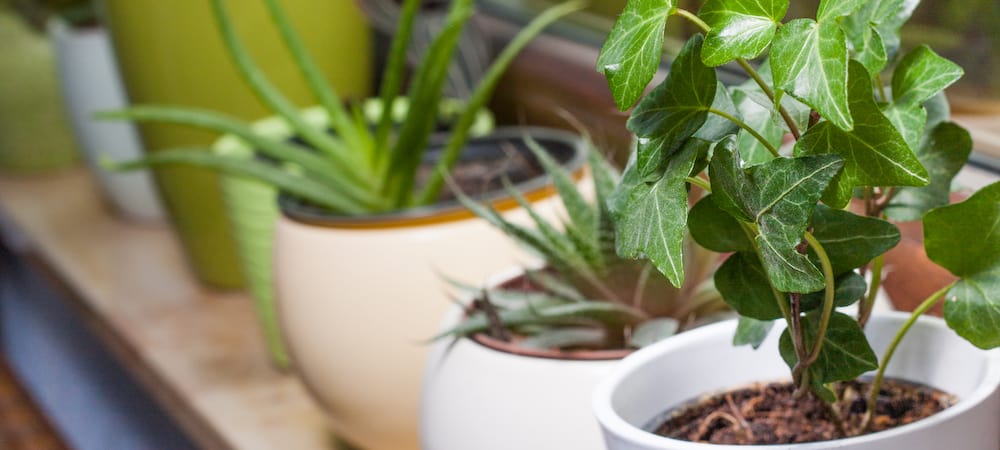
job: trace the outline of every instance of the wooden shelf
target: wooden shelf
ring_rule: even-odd
[[[28,253],[69,295],[82,318],[158,402],[200,447],[216,449],[328,449],[337,448],[318,407],[311,401],[300,382],[290,374],[277,372],[269,363],[249,297],[242,293],[213,291],[198,284],[191,275],[172,231],[164,225],[134,224],[116,219],[100,201],[95,184],[84,169],[73,169],[48,176],[0,176],[0,219],[11,234],[28,241]]]

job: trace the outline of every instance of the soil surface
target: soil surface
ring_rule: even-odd
[[[755,385],[697,400],[669,413],[669,418],[655,430],[657,434],[677,439],[705,443],[739,445],[758,445],[815,442],[842,438],[825,405],[811,394],[799,399],[792,398],[793,388],[790,382]],[[885,379],[877,403],[876,412],[866,433],[876,432],[907,424],[930,416],[954,404],[956,400],[954,396],[927,386],[894,379]],[[838,412],[844,419],[847,433],[851,436],[857,435],[867,409],[866,400],[871,385],[867,380],[838,383]]]

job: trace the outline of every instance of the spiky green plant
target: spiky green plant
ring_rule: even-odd
[[[566,213],[565,220],[558,226],[541,217],[522,195],[508,186],[508,192],[530,215],[535,227],[526,227],[512,223],[490,206],[482,205],[464,196],[459,198],[470,210],[542,257],[545,268],[525,270],[525,279],[533,289],[496,287],[481,289],[453,283],[476,296],[466,320],[444,334],[464,336],[484,332],[505,340],[516,334],[526,338],[518,344],[532,348],[555,348],[620,349],[641,347],[703,322],[714,314],[728,310],[709,278],[719,260],[719,255],[690,244],[687,254],[688,282],[679,288],[671,285],[650,262],[618,257],[615,245],[616,234],[611,216],[624,199],[611,196],[619,184],[639,182],[631,178],[619,179],[619,174],[591,147],[588,154],[593,180],[595,201],[588,201],[566,169],[560,166],[530,138],[526,138],[529,147],[553,181]]]
[[[517,34],[495,60],[471,95],[465,109],[452,127],[450,138],[426,183],[418,187],[415,179],[433,128],[437,109],[450,62],[462,30],[473,11],[472,0],[456,0],[452,2],[446,21],[413,74],[406,94],[410,103],[408,114],[398,127],[392,127],[392,108],[385,108],[373,130],[358,108],[345,106],[336,92],[326,83],[276,0],[264,0],[275,24],[314,95],[329,117],[329,131],[310,124],[293,104],[273,86],[255,64],[238,38],[222,0],[212,0],[211,4],[227,49],[244,79],[267,107],[285,119],[302,144],[259,135],[245,121],[213,111],[158,105],[139,106],[101,114],[102,118],[189,125],[236,136],[264,156],[278,163],[217,154],[199,149],[171,149],[159,151],[139,160],[111,165],[123,170],[163,164],[184,164],[200,166],[261,180],[299,198],[341,214],[361,215],[429,204],[437,200],[443,185],[443,178],[455,163],[466,142],[477,113],[489,98],[502,74],[519,51],[550,23],[580,8],[577,0],[557,5],[543,12]],[[405,0],[380,87],[382,105],[392,105],[402,91],[405,52],[420,0]]]

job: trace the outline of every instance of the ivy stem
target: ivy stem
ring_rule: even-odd
[[[875,83],[878,87],[878,91],[880,98],[882,102],[887,102],[889,101],[886,89],[880,73],[877,73],[874,78]]]
[[[776,158],[780,156],[778,150],[760,134],[742,120],[728,113],[709,107],[708,112],[718,115],[730,121],[749,133],[763,145],[764,145],[771,154]]]
[[[867,409],[866,414],[859,431],[863,432],[867,430],[870,425],[876,406],[879,393],[886,369],[895,351],[903,338],[916,321],[939,301],[943,298],[946,293],[957,283],[953,282],[934,293],[916,308],[904,324],[897,332],[886,351],[873,382],[867,403]]]
[[[697,186],[701,188],[710,194],[712,190],[711,186],[709,181],[699,177],[692,177],[688,176],[690,177],[685,177],[685,181],[689,183]]]
[[[826,283],[824,295],[823,307],[818,329],[811,349],[805,359],[799,361],[797,365],[803,367],[803,371],[814,363],[818,358],[827,331],[834,307],[834,295],[835,291],[834,276],[830,259],[822,245],[810,232],[806,232],[804,237],[808,244],[817,254],[820,260]]]
[[[773,103],[775,100],[775,94],[774,92],[759,73],[752,67],[746,59],[737,57],[736,61],[744,70],[756,83]],[[710,32],[711,28],[708,24],[691,12],[681,8],[677,8],[674,13],[685,18],[695,24],[706,33]],[[788,126],[791,133],[797,141],[800,137],[800,131],[792,118],[785,108],[776,103],[779,113]],[[772,152],[776,157],[777,152]]]
[[[879,255],[872,261],[871,276],[871,281],[867,295],[859,306],[858,318],[858,322],[863,330],[872,312],[877,294],[880,286],[884,260],[883,255]]]

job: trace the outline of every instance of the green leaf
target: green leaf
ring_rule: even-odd
[[[738,320],[737,328],[733,340],[733,346],[750,345],[755,349],[759,348],[768,335],[774,324],[774,321],[760,321],[752,318],[740,316]]]
[[[1000,290],[1000,182],[985,187],[963,202],[935,209],[924,215],[925,247],[928,257],[961,279],[947,294],[945,305],[945,320],[958,334],[980,348],[992,348],[1000,346]]]
[[[670,318],[657,318],[643,323],[635,329],[631,337],[631,345],[639,348],[647,346],[672,336],[676,333],[679,328],[679,323],[676,319]]]
[[[929,100],[935,95],[960,79],[964,72],[960,66],[938,55],[925,45],[921,45],[911,51],[901,60],[894,73],[892,83],[894,103],[905,105],[919,105]]]
[[[618,255],[629,259],[648,258],[660,272],[664,274],[674,286],[680,287],[684,281],[683,254],[683,243],[687,219],[687,193],[684,179],[688,176],[698,155],[708,143],[700,140],[691,140],[676,156],[671,159],[662,178],[652,183],[642,182],[633,163],[627,167],[620,190],[616,193],[618,208],[611,210],[617,232],[616,242]]]
[[[821,384],[851,380],[864,373],[878,368],[878,360],[856,320],[842,313],[834,312],[830,319],[829,326],[825,335],[819,356],[815,363],[809,367],[812,383]],[[802,318],[805,345],[809,348],[816,339],[821,313],[811,311]],[[779,341],[779,352],[790,368],[794,367],[798,360],[790,334],[786,328]]]
[[[830,21],[851,14],[864,4],[868,0],[821,0],[817,12],[817,20],[820,22]]]
[[[852,57],[863,63],[873,77],[884,68],[887,61],[893,59],[898,51],[900,42],[899,31],[902,26],[909,18],[920,0],[869,0],[860,8],[846,18],[843,22],[843,27],[852,46]]]
[[[790,96],[785,95],[779,90],[776,100],[788,112],[798,129],[803,130],[807,129],[811,111],[810,107]],[[773,111],[776,116],[780,117],[778,110],[774,103],[754,80],[749,79],[736,88],[746,93],[748,98],[765,109]],[[771,69],[771,65],[769,59],[762,62],[757,69],[759,75],[766,85],[770,86],[774,85]],[[784,129],[791,132],[783,120],[778,119]]]
[[[706,141],[715,142],[720,140],[727,135],[735,134],[740,128],[732,121],[714,113],[710,113],[701,128],[692,136]],[[717,85],[716,92],[711,109],[715,111],[720,111],[740,119],[740,113],[735,105],[733,100],[725,86],[720,81]]]
[[[702,63],[699,56],[703,38],[695,34],[685,45],[671,67],[668,77],[638,104],[627,123],[627,127],[639,137],[638,169],[643,177],[656,173],[666,164],[671,155],[680,149],[704,124],[715,99],[717,84],[715,71]]]
[[[925,186],[930,182],[929,174],[891,122],[882,113],[872,97],[872,84],[865,69],[858,63],[852,61],[850,83],[851,113],[856,120],[856,128],[848,133],[827,122],[821,122],[810,129],[796,144],[795,153],[799,155],[811,155],[833,153],[841,155],[844,160],[844,170],[827,189],[822,200],[833,208],[843,208],[849,201],[855,187],[866,186]]]
[[[882,112],[904,139],[907,145],[912,151],[916,152],[920,145],[920,141],[924,134],[924,129],[927,122],[927,110],[919,105],[906,105],[895,103],[883,105]]]
[[[558,349],[572,347],[578,347],[599,348],[607,344],[607,331],[601,328],[575,327],[560,327],[558,328],[546,328],[539,332],[530,335],[517,344],[523,348],[542,349]]]
[[[751,253],[740,252],[732,255],[723,263],[715,273],[714,280],[717,289],[727,304],[741,315],[759,320],[771,320],[783,317],[782,311],[764,270],[755,254]]]
[[[659,66],[662,52],[666,18],[676,9],[675,0],[629,0],[602,48],[597,63],[597,70],[605,75],[617,107],[623,111],[631,107],[642,94],[647,84],[651,81]]]
[[[577,302],[585,300],[584,296],[579,292],[575,286],[559,277],[552,274],[544,270],[533,270],[525,272],[526,277],[534,284],[538,286],[543,290],[555,296],[568,300]]]
[[[836,307],[844,307],[853,304],[862,298],[867,292],[868,285],[864,277],[856,272],[852,271],[838,276],[835,281],[834,303]],[[808,311],[816,309],[822,306],[825,299],[825,291],[820,290],[814,293],[806,294],[801,297],[801,311]]]
[[[806,256],[797,251],[821,193],[843,166],[842,160],[835,155],[793,158],[780,158],[744,170],[740,167],[739,156],[732,147],[734,139],[728,139],[717,145],[710,167],[713,197],[718,206],[738,219],[756,224],[758,232],[755,241],[762,257],[764,266],[774,286],[782,292],[813,292],[825,286],[822,275]]]
[[[731,215],[720,209],[710,195],[703,198],[690,210],[688,220],[688,228],[692,237],[699,245],[713,251],[722,253],[743,251],[748,252],[754,252],[753,243],[749,240],[739,223]]]
[[[919,147],[917,155],[923,165],[929,169],[930,183],[924,187],[906,187],[900,189],[885,210],[887,216],[898,221],[919,220],[929,209],[948,204],[953,179],[965,164],[971,153],[973,142],[968,131],[951,122],[943,122],[935,127],[924,139]]]
[[[850,130],[855,125],[848,104],[848,63],[846,39],[839,25],[833,22],[816,22],[810,19],[798,19],[787,23],[777,31],[770,54],[771,71],[777,88],[785,91],[817,111],[826,119],[843,130]]]
[[[927,121],[924,130],[924,135],[925,139],[940,123],[947,122],[950,118],[950,106],[944,92],[940,92],[922,105],[927,112]]]
[[[734,89],[732,95],[734,101],[744,122],[751,128],[757,131],[770,144],[775,148],[779,148],[782,143],[782,138],[785,133],[784,125],[778,113],[775,109],[762,106],[752,99],[747,92],[741,89]],[[745,130],[739,130],[737,146],[747,166],[756,165],[774,159],[765,145]]]
[[[835,275],[843,274],[867,263],[895,246],[900,241],[900,233],[897,227],[891,223],[877,218],[861,216],[842,210],[833,209],[823,205],[818,205],[812,216],[813,234],[827,252]],[[810,248],[810,255],[814,254]]]
[[[875,28],[866,26],[861,33],[848,40],[851,58],[856,61],[862,64],[871,76],[874,77],[884,69],[889,59],[883,38],[880,32]],[[847,36],[852,36],[849,32]]]
[[[764,0],[749,2],[738,0],[707,0],[697,15],[712,28],[706,38],[702,59],[705,64],[712,67],[718,66],[738,58],[752,59],[760,55],[773,39],[776,29],[787,11],[789,4],[788,0]]]
[[[591,242],[596,242],[598,230],[598,214],[595,207],[583,197],[572,177],[537,141],[530,136],[526,134],[525,139],[526,144],[552,181],[567,212],[572,226],[582,231],[586,239]]]

